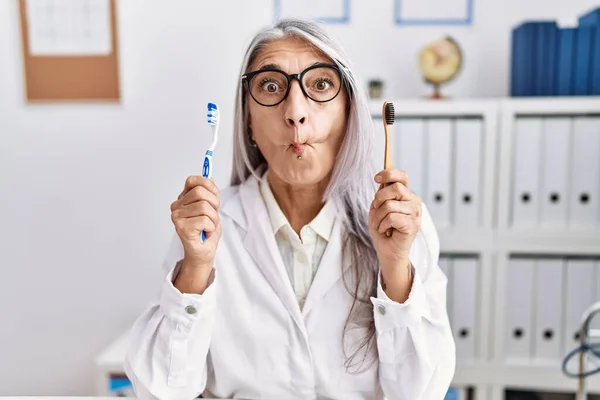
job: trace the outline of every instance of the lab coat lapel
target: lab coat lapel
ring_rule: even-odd
[[[281,256],[271,227],[268,212],[261,197],[257,180],[252,176],[240,186],[240,200],[246,216],[248,228],[244,237],[243,244],[283,304],[299,327],[303,327],[302,316]]]
[[[338,216],[335,221],[331,236],[324,253],[320,264],[315,275],[313,282],[309,290],[306,301],[302,310],[302,314],[306,315],[319,301],[342,277],[342,273],[346,273],[349,266],[349,261],[346,261],[342,271],[342,225]]]

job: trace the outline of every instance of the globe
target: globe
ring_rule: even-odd
[[[450,81],[456,77],[462,66],[462,52],[458,44],[453,38],[447,36],[428,43],[423,47],[419,55],[418,64],[420,72],[426,82],[434,87],[433,98],[442,98],[439,88],[441,85]]]

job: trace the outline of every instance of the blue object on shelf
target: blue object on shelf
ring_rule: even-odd
[[[591,95],[591,54],[593,46],[593,42],[595,31],[595,27],[585,26],[581,26],[577,28],[577,34],[575,51],[574,74],[574,78],[573,95],[580,96]]]
[[[556,76],[556,91],[555,95],[560,96],[569,96],[573,95],[574,75],[573,69],[575,61],[575,52],[577,29],[575,28],[560,29],[558,35],[558,43],[556,67],[557,71]]]
[[[555,81],[556,61],[555,63],[558,31],[558,26],[554,20],[550,22],[539,22],[536,26],[536,32],[534,42],[534,46],[536,57],[534,64],[535,68],[534,79],[534,89],[533,94],[539,96],[552,96],[555,92]]]
[[[444,400],[463,400],[465,399],[460,399],[459,391],[457,389],[450,387],[447,392],[444,398]]]
[[[600,95],[600,7],[599,7],[579,17],[579,26],[582,27],[591,28],[592,30],[590,62],[590,73],[589,80],[590,78],[588,94],[593,95]]]
[[[600,6],[579,17],[577,27],[559,28],[555,21],[525,21],[512,30],[510,93],[512,97],[525,96],[581,96],[600,95]]]
[[[532,95],[533,89],[534,67],[535,68],[533,56],[531,56],[534,52],[536,23],[532,22],[525,22],[514,29],[512,35],[511,86],[511,96],[528,96]]]

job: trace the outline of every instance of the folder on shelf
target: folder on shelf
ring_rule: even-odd
[[[564,260],[560,258],[537,258],[536,263],[535,290],[535,309],[533,358],[535,362],[550,365],[560,365],[562,360],[561,347],[563,342],[561,330],[563,314],[563,284]]]
[[[598,299],[596,292],[595,267],[595,260],[584,258],[572,258],[567,260],[566,267],[566,286],[565,295],[563,299],[564,303],[565,316],[564,335],[564,348],[562,352],[563,357],[571,351],[579,346],[579,331],[581,324],[581,320],[586,309]]]
[[[427,157],[425,145],[425,124],[423,119],[419,118],[406,118],[398,120],[395,124],[395,132],[393,136],[395,163],[399,169],[404,170],[408,173],[409,181],[409,189],[424,200],[425,169]]]
[[[531,258],[510,257],[506,274],[506,308],[505,329],[504,336],[505,340],[504,353],[507,361],[521,363],[531,361],[533,332],[533,294],[535,278],[535,259]]]
[[[579,26],[577,29],[576,39],[574,73],[574,81],[573,94],[579,96],[591,95],[592,58],[593,44],[596,28],[595,26]]]
[[[557,44],[557,57],[556,66],[557,72],[555,77],[556,81],[555,87],[557,96],[569,96],[573,94],[574,88],[574,76],[575,56],[577,29],[575,28],[564,28],[559,30]]]
[[[558,27],[556,21],[538,21],[536,25],[534,48],[535,50],[535,59],[533,63],[535,67],[534,80],[534,90],[533,95],[540,96],[551,96],[555,94],[556,55],[556,51],[558,40]]]
[[[592,34],[592,51],[590,57],[590,83],[589,94],[594,95],[600,95],[600,8],[596,8],[579,18],[579,27],[585,27],[594,28]]]
[[[438,228],[448,228],[451,223],[450,207],[451,201],[451,186],[453,159],[453,121],[449,118],[430,118],[426,119],[427,152],[426,196],[423,201],[427,204],[433,220]]]
[[[516,228],[532,228],[537,227],[539,220],[540,194],[539,187],[541,159],[540,151],[542,140],[542,119],[538,117],[519,117],[515,120],[513,141],[514,163],[512,174],[513,181],[512,196],[512,209],[511,218],[512,226]]]
[[[452,297],[451,302],[452,327],[455,339],[457,360],[461,361],[474,359],[477,355],[476,346],[478,341],[477,320],[477,315],[479,300],[479,279],[478,258],[474,257],[459,256],[452,258],[451,276],[450,280]]]
[[[511,96],[531,96],[534,90],[534,68],[532,55],[535,54],[535,43],[536,23],[532,22],[524,22],[512,30],[512,51],[511,68]]]
[[[600,116],[579,116],[574,118],[571,143],[570,188],[569,193],[570,197],[568,210],[569,210],[568,220],[572,229],[594,229],[599,226],[600,190],[600,164],[598,156],[600,152]]]
[[[540,227],[545,228],[565,228],[567,224],[567,217],[569,154],[570,148],[569,144],[572,121],[570,117],[544,117],[543,121],[542,144],[541,148],[542,158],[540,204],[541,202]]]
[[[455,164],[453,170],[453,219],[454,226],[458,228],[478,226],[480,222],[482,193],[481,188],[481,173],[483,165],[483,122],[481,118],[458,118],[455,122]]]

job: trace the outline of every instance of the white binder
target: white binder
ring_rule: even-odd
[[[457,359],[461,361],[467,361],[476,358],[476,344],[478,340],[477,327],[477,311],[479,302],[478,295],[478,259],[474,257],[452,257],[451,288],[452,295],[451,304],[451,310],[453,325],[453,331],[455,339]]]
[[[580,258],[567,259],[566,276],[566,291],[564,299],[565,318],[564,347],[562,354],[564,356],[571,351],[580,345],[578,333],[581,325],[581,321],[584,311],[598,299],[595,292],[597,285],[595,271],[595,261],[591,259]]]
[[[394,161],[398,169],[406,171],[409,179],[409,189],[424,200],[424,191],[425,173],[426,157],[424,121],[419,118],[405,118],[397,121],[394,126],[393,140],[394,144]]]
[[[570,147],[569,142],[571,130],[571,119],[567,117],[550,117],[544,119],[543,125],[542,146],[541,194],[540,195],[541,205],[540,226],[546,228],[565,228],[567,224],[568,178],[569,155]]]
[[[448,118],[432,118],[427,120],[427,155],[428,161],[427,168],[426,197],[422,200],[427,204],[433,220],[438,228],[448,228],[451,222],[450,209],[451,200],[450,196],[453,158],[452,160],[453,125],[452,120]]]
[[[453,219],[455,227],[474,227],[479,225],[480,219],[481,192],[480,187],[482,166],[483,150],[482,142],[483,136],[483,124],[480,118],[460,118],[456,120],[455,129],[455,165],[454,174],[453,203]]]
[[[506,319],[504,336],[505,340],[505,353],[507,361],[519,363],[529,363],[531,360],[533,336],[533,294],[535,274],[535,260],[532,258],[519,258],[515,257],[509,259],[506,280]]]
[[[570,191],[569,220],[572,229],[587,228],[595,228],[599,226],[600,190],[600,163],[599,159],[600,149],[600,117],[575,117],[573,124],[573,131],[570,175],[571,187]]]
[[[563,342],[561,330],[563,313],[562,310],[564,260],[559,258],[540,258],[536,260],[535,295],[535,305],[534,348],[533,353],[534,361],[541,364],[554,365],[559,365],[562,360],[561,347]]]
[[[540,149],[542,134],[542,122],[540,118],[526,117],[518,117],[515,122],[514,143],[514,162],[512,174],[513,180],[512,205],[512,226],[516,228],[536,228],[539,220],[539,211],[540,201],[539,190],[540,168]]]

